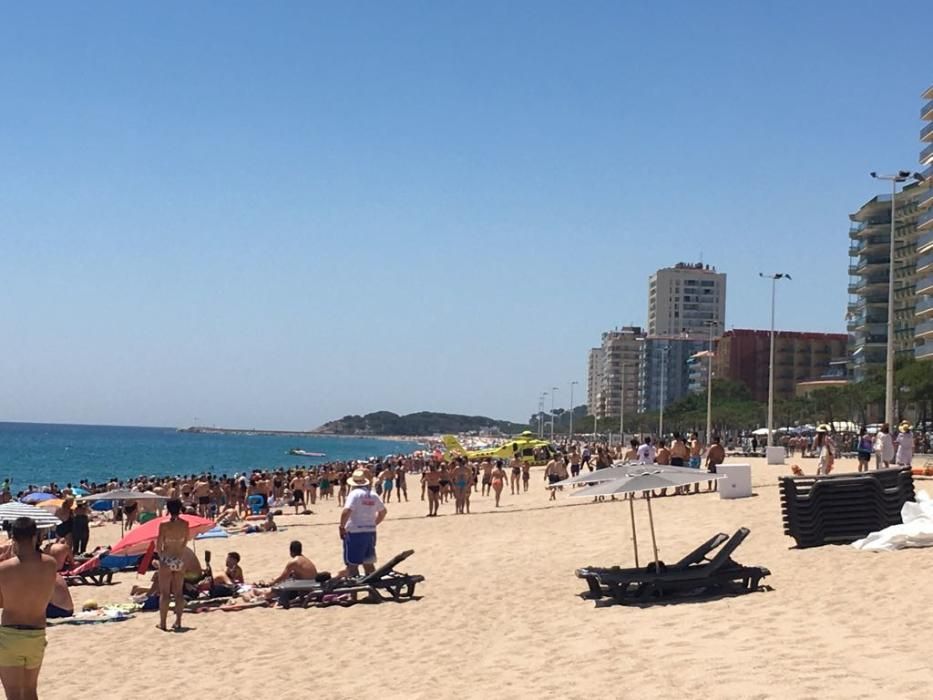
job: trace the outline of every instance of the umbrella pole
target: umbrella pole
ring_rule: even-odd
[[[629,497],[631,522],[635,564],[636,568],[640,567],[638,556],[637,533],[635,525],[634,506],[634,494],[630,494]]]
[[[651,534],[654,559],[656,567],[655,572],[657,572],[659,568],[659,562],[658,551],[656,543],[655,531],[653,519],[653,515],[651,505],[651,496],[649,491],[647,498],[647,504]]]

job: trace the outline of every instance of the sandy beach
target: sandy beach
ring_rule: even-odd
[[[717,531],[731,533],[744,524],[752,533],[734,557],[740,562],[769,567],[771,590],[738,597],[649,607],[599,607],[577,596],[586,586],[574,576],[575,567],[633,563],[628,507],[620,502],[591,503],[562,494],[549,504],[540,469],[534,470],[530,493],[503,497],[503,507],[495,510],[492,499],[473,495],[474,515],[453,516],[453,503],[442,505],[440,517],[426,520],[419,490],[412,488],[410,503],[392,504],[378,537],[381,561],[409,547],[416,551],[401,569],[426,576],[415,601],[318,609],[259,609],[186,615],[187,633],[157,632],[155,613],[140,613],[125,623],[52,627],[39,689],[42,698],[96,699],[119,692],[140,698],[218,696],[237,699],[329,697],[338,698],[561,698],[594,697],[665,698],[927,698],[933,630],[926,622],[925,595],[933,552],[922,550],[875,554],[839,545],[798,551],[783,533],[776,477],[791,467],[768,467],[761,459],[752,461],[755,497],[722,501],[716,493],[664,498],[653,501],[661,558],[672,562]],[[279,518],[287,531],[197,543],[198,554],[210,548],[219,567],[227,551],[239,551],[247,580],[268,579],[281,572],[291,539],[299,539],[317,567],[335,572],[341,565],[335,500],[315,506],[315,515]],[[87,600],[126,602],[130,586],[149,579],[121,573],[112,587],[72,587],[76,606]],[[646,511],[642,501],[635,502],[643,562],[651,552]],[[92,530],[92,546],[117,541],[119,529],[112,525]],[[814,460],[797,460],[808,473],[816,470]],[[933,492],[933,481],[917,481],[917,488]],[[854,462],[839,461],[836,472],[854,468]]]

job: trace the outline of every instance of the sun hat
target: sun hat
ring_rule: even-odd
[[[828,433],[830,430],[828,425],[826,424],[820,424],[816,429],[817,434],[818,433]]]
[[[367,476],[366,472],[362,469],[356,469],[350,477],[348,481],[351,486],[367,486],[370,484],[370,480]]]
[[[908,421],[904,420],[899,425],[899,431],[902,432],[908,432],[910,431],[912,427],[910,423]]]

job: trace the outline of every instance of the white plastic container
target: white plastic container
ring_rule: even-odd
[[[743,498],[752,496],[751,469],[750,464],[722,464],[717,466],[717,473],[726,477],[718,480],[718,488],[721,499]]]
[[[768,465],[785,465],[786,449],[782,446],[770,446],[766,448],[766,457]]]

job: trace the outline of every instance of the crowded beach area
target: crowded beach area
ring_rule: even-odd
[[[96,698],[126,687],[139,697],[214,695],[235,698],[303,698],[312,692],[337,698],[536,697],[924,698],[933,633],[921,623],[929,550],[861,551],[846,544],[800,548],[784,533],[779,479],[795,475],[859,473],[859,456],[844,456],[821,425],[803,450],[776,466],[753,454],[747,441],[705,447],[685,436],[657,444],[640,437],[622,448],[582,440],[538,447],[530,459],[501,460],[433,451],[366,461],[223,476],[141,477],[126,483],[39,486],[1,508],[31,506],[48,515],[41,544],[57,568],[39,690],[42,697]],[[662,571],[716,533],[731,535],[745,527],[749,533],[729,558],[767,571],[754,590],[717,589],[709,595],[652,595],[622,604],[590,595],[577,569],[614,566]],[[695,471],[683,487],[589,497],[586,482],[626,464],[650,473]],[[733,464],[749,465],[751,496],[729,499],[709,476]],[[359,581],[403,552],[391,575],[405,586],[369,587]],[[904,460],[898,427],[889,456],[882,438],[867,470]],[[183,608],[159,604],[176,580],[182,584]],[[917,475],[916,492],[930,483]],[[21,543],[6,546],[7,559]]]

